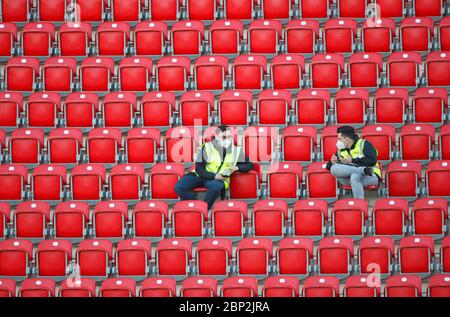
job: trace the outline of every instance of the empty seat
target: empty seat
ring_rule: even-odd
[[[98,203],[95,207],[92,216],[94,231],[94,236],[97,238],[123,238],[125,235],[126,223],[128,220],[128,206],[126,202],[118,201],[104,201]]]
[[[41,57],[46,56],[50,56],[52,49],[52,44],[55,39],[55,28],[54,24],[47,22],[31,22],[24,25],[21,34],[21,47],[23,51],[23,56],[37,56]]]
[[[157,277],[151,277],[144,280],[141,285],[139,292],[139,297],[176,297],[176,283],[175,279],[171,278]]]
[[[450,86],[450,76],[449,72],[450,70],[450,52],[432,52],[427,55],[426,60],[426,68],[427,82],[429,86]]]
[[[325,200],[307,199],[303,199],[297,201],[294,205],[291,215],[293,230],[293,235],[297,237],[297,236],[320,237],[324,235],[326,230],[326,222],[328,219],[328,204]]]
[[[232,255],[232,244],[231,240],[223,238],[207,238],[200,241],[197,248],[196,253],[196,259],[198,270],[199,275],[205,275],[226,276],[230,270]]]
[[[15,297],[16,297],[16,281],[12,279],[6,278],[0,278],[0,298]]]
[[[89,128],[93,128],[95,123],[96,115],[98,109],[99,98],[97,94],[93,93],[73,92],[66,97],[63,107],[63,109],[65,120],[65,126],[68,127]]]
[[[303,75],[305,71],[305,62],[304,57],[300,55],[290,54],[285,54],[276,56],[275,56],[271,64],[271,78],[273,85],[274,89],[299,89],[302,85],[302,81]]]
[[[161,201],[141,201],[136,204],[133,210],[133,223],[134,233],[136,237],[155,238],[162,238],[166,229],[166,224],[168,220],[168,203]]]
[[[434,25],[432,18],[424,17],[419,18],[415,17],[407,17],[402,20],[399,31],[400,38],[403,51],[413,51],[426,52],[430,51],[432,39],[434,35]]]
[[[147,91],[150,86],[151,77],[152,73],[152,60],[148,58],[142,58],[128,57],[123,59],[120,63],[118,72],[120,84],[120,91],[134,91],[138,92]]]
[[[35,253],[35,257],[37,265],[37,276],[41,276],[50,277],[48,276],[56,277],[67,276],[69,269],[69,265],[72,259],[72,243],[67,240],[45,240],[40,242]]]
[[[376,92],[373,100],[374,116],[375,122],[379,124],[390,124],[403,125],[406,120],[406,109],[409,108],[409,99],[408,90],[405,88],[379,88]]]
[[[326,169],[326,162],[315,162],[308,166],[306,174],[306,183],[308,195],[309,198],[316,198],[325,199],[336,200],[338,191],[336,178],[332,175],[330,171]]]
[[[92,240],[85,240],[81,241],[77,249],[76,254],[76,261],[79,266],[79,271],[81,276],[90,276],[101,277],[106,278],[110,270],[110,262],[113,258],[113,248],[112,243],[108,240],[100,240],[94,239]]]
[[[283,161],[298,161],[304,163],[311,163],[315,157],[315,149],[317,145],[317,132],[314,127],[304,126],[290,126],[283,130],[282,141],[282,145]]]
[[[355,199],[340,199],[335,202],[331,213],[334,232],[335,235],[346,236],[363,236],[366,230],[366,223],[368,219],[368,202],[363,199]]]
[[[440,154],[442,159],[446,160],[450,159],[450,125],[443,125],[440,132],[439,139],[439,146]]]
[[[103,281],[103,282],[99,291],[99,297],[122,297],[126,298],[131,297],[136,297],[136,280],[129,278],[110,278]]]
[[[360,87],[375,88],[379,86],[380,78],[381,73],[383,69],[383,62],[381,54],[373,52],[373,53],[368,52],[364,53],[356,53],[351,56],[349,60],[348,66],[348,70],[350,81],[350,87]]]
[[[434,197],[438,196],[449,197],[450,193],[449,187],[447,185],[447,181],[450,171],[450,161],[446,160],[447,161],[433,161],[429,163],[426,172],[426,180],[427,190],[428,196]]]
[[[102,105],[102,111],[104,118],[104,123],[105,127],[132,128],[134,115],[137,110],[137,99],[135,94],[130,92],[111,92],[105,96]]]
[[[228,200],[226,201],[217,201],[213,209],[211,217],[212,225],[214,232],[214,237],[243,237],[245,232],[245,223],[248,218],[248,210],[247,203],[243,201],[235,200]]]
[[[363,24],[361,32],[362,43],[364,52],[371,52],[388,53],[393,50],[393,45],[394,37],[396,33],[395,25],[395,21],[390,18],[378,18],[376,19],[366,19]]]
[[[432,237],[428,236],[409,236],[401,239],[398,250],[399,272],[403,274],[415,273],[420,274],[427,274],[431,273],[432,260],[434,257],[434,242]]]
[[[366,9],[368,2],[364,0],[339,0],[337,3],[339,15],[339,17],[344,18],[365,18],[366,16]]]
[[[20,120],[20,113],[24,111],[23,102],[24,98],[21,93],[11,92],[0,92],[0,127],[18,127]]]
[[[106,182],[106,172],[105,168],[101,165],[93,164],[95,165],[85,164],[75,166],[72,170],[70,180],[71,193],[74,200],[92,200],[96,201],[101,199],[101,195],[104,186]]]
[[[303,286],[302,293],[302,297],[340,297],[339,285],[339,281],[337,277],[333,276],[311,276],[306,279]]]
[[[221,290],[221,297],[258,297],[258,281],[255,277],[247,276],[235,276],[233,277],[229,277],[224,280]]]
[[[25,22],[29,20],[31,16],[31,8],[33,5],[33,0],[6,0],[1,3],[2,20],[5,22]]]
[[[193,126],[197,127],[200,126],[207,126],[211,123],[212,119],[212,112],[214,109],[214,96],[211,92],[201,91],[191,91],[184,93],[181,97],[179,105],[179,109],[181,120],[181,125],[186,127]]]
[[[28,126],[33,127],[56,127],[57,121],[57,115],[61,108],[61,98],[59,94],[51,92],[37,92],[30,95],[26,108],[27,116],[27,120]]]
[[[285,230],[285,222],[288,217],[288,208],[287,203],[283,200],[267,199],[269,200],[260,200],[255,203],[252,214],[252,218],[253,232],[255,237],[282,237]]]
[[[106,11],[106,7],[108,6],[108,1],[104,0],[75,0],[75,4],[79,7],[80,20],[83,21],[96,22],[100,22],[104,20]]]
[[[154,163],[157,159],[158,155],[158,151],[160,144],[160,133],[158,129],[150,128],[134,128],[128,132],[125,144],[126,146],[127,159],[128,163]]]
[[[319,246],[317,250],[317,255],[319,270],[319,274],[349,275],[351,271],[351,267],[354,254],[354,246],[352,238],[342,237],[327,237],[320,240]]]
[[[178,196],[174,190],[175,184],[183,177],[185,173],[183,165],[179,164],[162,163],[160,164],[156,164],[151,168],[148,183],[150,188],[151,194],[151,199],[170,199],[174,200],[178,199]]]
[[[116,259],[118,276],[146,276],[149,271],[149,262],[151,258],[151,241],[144,239],[135,238],[131,239],[126,239],[119,242],[116,251]]]
[[[61,203],[56,206],[55,211],[53,215],[53,220],[55,231],[55,237],[59,239],[83,239],[87,234],[87,225],[90,220],[90,209],[88,204],[83,202],[66,201]]]
[[[217,293],[217,280],[213,278],[203,277],[189,277],[183,281],[181,290],[180,291],[180,297],[216,297]]]
[[[450,271],[450,238],[446,237],[442,240],[442,242],[440,252],[440,260],[441,272],[445,273],[449,273]]]
[[[264,0],[266,1],[262,1],[262,8],[263,17],[266,19],[289,19],[291,15],[292,9],[292,4],[293,2],[289,0]]]
[[[170,92],[149,92],[144,95],[141,100],[140,105],[141,103],[140,109],[142,121],[144,127],[158,127],[165,128],[170,127],[173,120],[173,113],[176,109],[175,102],[175,95]]]
[[[26,278],[29,273],[31,273],[31,263],[33,259],[33,246],[31,241],[19,239],[8,239],[6,240],[0,241],[0,276],[4,277],[21,278]]]
[[[431,277],[427,288],[427,296],[432,297],[450,297],[450,276],[447,274],[438,274]]]
[[[438,31],[439,29],[439,36],[440,46],[441,50],[445,51],[449,51],[450,49],[450,42],[449,38],[450,32],[450,18],[448,17],[443,17],[440,21]]]
[[[90,49],[90,43],[92,40],[92,29],[91,24],[84,22],[80,22],[76,23],[66,23],[61,25],[58,32],[57,37],[59,52],[61,56],[69,56],[84,57],[88,56]]]
[[[266,279],[262,291],[262,297],[299,297],[299,279],[295,277],[286,276],[271,276]]]
[[[47,231],[47,226],[50,221],[50,207],[48,203],[44,202],[27,201],[18,204],[14,213],[14,222],[15,236],[19,238],[44,239],[46,235]]]
[[[407,230],[406,224],[409,217],[408,201],[406,199],[396,198],[380,198],[375,201],[375,204],[372,209],[372,216],[375,236],[404,236]]]
[[[299,91],[297,95],[296,106],[297,120],[298,124],[312,124],[318,127],[324,126],[328,120],[328,111],[330,108],[330,94],[328,90],[322,89],[304,89]]]
[[[76,74],[76,69],[77,65],[75,60],[71,58],[56,57],[52,57],[47,59],[43,66],[42,71],[43,80],[44,84],[44,90],[47,91],[69,92],[73,89],[73,84]]]
[[[109,187],[111,194],[111,198],[114,200],[139,200],[142,195],[142,188],[144,184],[145,180],[145,171],[143,166],[138,164],[120,164],[113,167],[109,175]]]
[[[376,0],[375,4],[376,3],[379,7],[378,11],[379,10],[382,18],[389,17],[396,18],[400,18],[404,16],[405,12],[404,1],[402,0]]]
[[[357,22],[351,19],[329,19],[325,24],[323,30],[323,34],[325,46],[325,51],[328,53],[352,53],[354,49],[355,38],[357,37]]]
[[[418,88],[415,93],[412,101],[412,105],[414,117],[414,122],[419,123],[430,123],[434,125],[442,125],[445,119],[445,110],[448,106],[448,94],[446,88]]]
[[[31,190],[33,194],[33,200],[58,201],[63,199],[64,186],[67,185],[66,178],[66,169],[64,166],[53,164],[45,164],[36,167],[33,172],[30,179],[31,186]]]
[[[201,1],[188,0],[186,3],[187,11],[187,15],[188,19],[193,20],[215,20],[218,15],[218,4],[220,3],[215,0],[199,0]]]
[[[243,238],[239,243],[236,252],[237,263],[238,269],[238,274],[241,275],[247,274],[254,275],[260,275],[264,276],[268,275],[269,271],[270,260],[272,259],[273,254],[273,250],[272,241],[267,238]]]
[[[49,162],[51,163],[76,164],[80,159],[80,152],[82,145],[82,133],[80,130],[73,128],[59,128],[51,131],[47,140],[47,147],[50,157]]]
[[[261,167],[258,163],[253,163],[254,168],[250,172],[244,173],[236,172],[231,175],[230,180],[230,199],[248,199],[252,200],[257,199],[260,193],[259,187],[262,182]]]
[[[20,297],[37,297],[41,298],[46,297],[55,297],[56,284],[54,280],[49,278],[30,278],[23,281],[20,288],[18,293]]]
[[[312,58],[310,65],[309,75],[311,76],[312,88],[326,88],[330,89],[335,88],[340,88],[342,79],[341,78],[344,71],[344,58],[342,55],[334,54],[315,54]]]
[[[234,89],[241,89],[260,90],[264,88],[264,77],[267,72],[267,61],[265,57],[261,55],[239,55],[235,60],[232,66],[232,72],[234,84]]]
[[[273,155],[278,144],[278,131],[275,127],[259,126],[253,126],[245,129],[244,134],[244,148],[245,154],[249,157],[250,161],[260,162],[258,161],[266,162],[270,161]]]
[[[163,22],[155,21],[145,21],[137,24],[134,30],[133,34],[134,40],[133,40],[135,47],[135,52],[137,56],[154,55],[156,56],[163,55],[165,51],[165,43],[168,37],[168,31],[167,24]]]
[[[37,3],[37,9],[39,18],[39,21],[44,21],[61,22],[65,21],[65,15],[67,11],[69,2],[70,1],[64,0],[51,1],[47,0],[38,0]]]
[[[393,161],[388,165],[385,176],[386,183],[386,187],[388,191],[388,197],[398,197],[414,199],[417,197],[420,190],[421,180],[422,180],[421,173],[421,165],[419,162],[411,161]]]
[[[336,123],[340,125],[353,125],[357,127],[364,125],[367,118],[367,112],[369,105],[369,93],[367,89],[361,88],[345,88],[340,90],[336,93],[335,102],[334,106],[336,115]]]
[[[0,165],[0,200],[15,201],[21,201],[25,191],[25,186],[28,185],[28,172],[26,166],[16,165],[8,165]]]
[[[86,142],[87,147],[87,151],[90,163],[117,163],[119,151],[122,146],[122,135],[120,130],[116,128],[95,128],[90,131]]]
[[[200,21],[188,20],[190,21],[180,21],[174,24],[171,29],[170,37],[171,37],[172,50],[173,55],[200,55],[202,52],[202,46],[204,38],[204,24]]]
[[[422,198],[415,201],[411,213],[412,226],[414,234],[419,235],[442,235],[445,233],[446,229],[448,214],[448,203],[446,199],[440,198]]]
[[[258,123],[262,125],[287,125],[289,118],[289,114],[292,109],[292,100],[291,93],[287,90],[263,90],[259,95],[257,102],[256,108]]]
[[[388,81],[388,85],[391,87],[401,86],[410,87],[415,87],[418,85],[421,74],[421,69],[420,67],[422,62],[421,55],[416,52],[393,52],[388,58],[386,66]]]
[[[361,240],[358,251],[358,257],[361,274],[370,274],[374,272],[384,275],[389,274],[394,270],[394,258],[395,256],[394,241],[391,237],[376,236],[366,237]]]
[[[253,97],[251,92],[243,90],[229,90],[223,92],[220,96],[219,100],[217,104],[219,115],[220,122],[223,124],[235,126],[245,126],[249,125],[251,112],[253,108]]]
[[[16,24],[5,22],[7,23],[0,23],[0,56],[5,57],[11,57],[13,53],[14,49],[15,42],[17,41],[17,35],[18,29]]]
[[[81,88],[83,91],[108,92],[110,89],[112,78],[114,74],[114,61],[110,58],[92,57],[88,57],[82,61],[81,66],[79,71],[79,75],[81,84]]]
[[[177,0],[151,0],[149,4],[150,10],[150,19],[157,21],[177,21],[180,17],[180,9],[183,1]]]
[[[33,91],[36,87],[37,78],[39,75],[39,60],[35,58],[17,57],[11,57],[8,61],[4,69],[4,74],[6,86],[7,91],[24,91],[29,92]]]
[[[160,59],[156,67],[156,71],[155,76],[157,83],[159,91],[185,91],[187,88],[188,76],[190,76],[190,60],[186,57],[178,56],[180,57],[173,57],[165,56]]]
[[[371,277],[367,276],[359,276],[355,275],[349,277],[346,282],[343,291],[343,295],[346,297],[380,297],[380,287],[374,285],[373,278],[371,282]]]
[[[421,1],[413,0],[412,2],[414,10],[414,15],[417,17],[427,17],[425,16],[441,17],[443,12],[444,2],[441,0],[433,0]]]
[[[173,209],[172,214],[172,222],[174,230],[174,237],[202,237],[205,233],[206,222],[208,219],[208,210],[206,202],[193,200],[191,201],[181,201],[176,203]]]
[[[256,14],[255,5],[255,0],[224,0],[224,10],[226,19],[245,20],[250,20],[254,18]]]
[[[156,255],[157,273],[162,276],[169,275],[175,275],[188,276],[188,271],[189,262],[192,258],[192,243],[189,239],[177,238],[170,238],[168,239],[164,239],[159,242],[156,251]]]
[[[328,18],[329,15],[330,17],[330,4],[328,0],[300,0],[299,3],[300,10],[300,14],[302,18],[315,19],[324,19]]]
[[[302,19],[296,19],[289,21],[284,31],[284,36],[286,44],[286,48],[287,52],[291,54],[300,53],[313,54],[317,49],[317,42],[319,38],[319,24],[316,20]]]
[[[172,163],[172,162],[177,163],[194,162],[194,158],[196,150],[198,145],[199,139],[198,130],[194,127],[185,127],[179,126],[168,130],[164,139],[164,145],[166,153],[167,162]]]
[[[142,10],[146,1],[142,0],[127,0],[129,1],[111,0],[110,3],[113,21],[129,21],[133,22],[138,21],[141,19]]]
[[[213,23],[210,28],[209,33],[209,41],[210,49],[212,54],[238,54],[241,49],[241,43],[243,39],[243,27],[242,23],[238,20],[218,20]]]
[[[310,262],[314,256],[313,240],[308,238],[285,238],[280,241],[276,253],[277,265],[279,274],[293,275],[307,275],[311,271],[310,266]]]
[[[61,284],[59,291],[59,297],[86,297],[84,298],[91,297],[96,297],[96,283],[94,279],[86,278],[79,278],[74,281],[70,278],[63,281]]]
[[[403,275],[404,276],[392,276],[387,279],[386,284],[384,291],[384,297],[422,297],[422,285],[421,280],[419,276],[411,275],[407,276]]]
[[[223,90],[226,84],[226,77],[228,74],[228,58],[224,56],[216,56],[212,57],[208,56],[202,56],[197,59],[194,66],[194,76],[197,90]]]
[[[96,35],[97,53],[101,56],[125,56],[128,50],[127,44],[130,39],[130,25],[124,22],[107,22],[103,22],[103,23],[99,25]]]
[[[395,128],[390,125],[368,125],[362,128],[362,138],[369,141],[376,149],[378,153],[377,160],[380,162],[390,162],[394,155],[394,148],[396,143],[396,139]]]
[[[435,130],[432,125],[422,124],[410,124],[402,127],[399,138],[399,147],[401,154],[402,160],[412,160],[429,161],[433,156],[432,152],[434,148],[435,138]]]
[[[301,164],[293,162],[279,162],[271,165],[267,173],[267,178],[268,198],[295,199],[300,196],[301,186],[303,179],[303,169]]]
[[[281,39],[282,33],[282,26],[280,22],[275,20],[253,20],[248,29],[249,52],[252,54],[277,54],[279,50],[279,43]]]

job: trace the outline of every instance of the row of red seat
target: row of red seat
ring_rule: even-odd
[[[249,276],[231,277],[224,280],[219,293],[217,280],[206,277],[191,277],[184,280],[178,296],[183,297],[299,297],[381,297],[381,283],[378,287],[370,281],[371,277],[354,275],[348,278],[341,292],[339,281],[335,276],[313,276],[306,279],[303,284],[301,292],[299,280],[294,277],[286,276],[273,276],[266,279],[260,294],[258,290],[258,279]],[[31,278],[24,281],[16,292],[16,281],[9,279],[0,279],[0,297],[56,297],[147,297],[177,297],[176,281],[170,278],[152,277],[143,281],[137,293],[136,280],[125,278],[111,278],[104,281],[97,293],[95,280],[87,278],[69,279],[62,282],[58,294],[56,290],[56,284],[54,280],[46,278]],[[450,276],[446,274],[432,275],[424,294],[420,277],[414,275],[392,276],[388,278],[384,286],[383,297],[450,297]]]
[[[217,203],[210,216],[203,201],[183,201],[175,203],[173,210],[169,213],[169,208],[167,202],[154,200],[138,202],[131,213],[126,202],[120,201],[110,201],[98,202],[92,212],[88,203],[77,201],[67,201],[59,203],[52,212],[49,203],[36,201],[23,201],[14,208],[14,213],[9,203],[0,203],[0,238],[9,237],[41,239],[48,237],[68,239],[83,239],[89,236],[100,238],[122,238],[128,236],[143,238],[161,239],[166,235],[173,235],[177,237],[192,237],[199,238],[210,235],[217,237],[243,237],[247,235],[282,238],[286,234],[292,234],[297,237],[323,237],[328,233],[359,238],[372,233],[384,236],[402,237],[409,232],[421,235],[433,235],[437,238],[441,237],[447,232],[448,214],[448,202],[443,198],[417,198],[409,212],[408,200],[400,198],[381,198],[375,201],[374,207],[369,210],[368,203],[362,199],[342,199],[335,201],[329,215],[327,201],[318,199],[304,199],[296,201],[290,213],[286,201],[275,199],[258,200],[249,214],[247,202],[236,200],[226,200]]]
[[[444,0],[413,1],[399,0],[388,1],[384,0],[359,0],[355,1],[345,0],[340,0],[336,2],[329,0],[75,0],[76,11],[75,16],[82,21],[100,22],[109,19],[116,21],[140,21],[147,18],[160,21],[176,21],[183,17],[195,20],[215,20],[221,17],[246,20],[261,17],[275,19],[288,19],[297,17],[310,18],[320,18],[324,19],[335,16],[351,18],[365,18],[367,9],[371,6],[377,5],[378,16],[401,18],[408,14],[420,17],[432,16],[439,17],[443,15],[446,7]],[[39,0],[35,2],[31,0],[4,0],[1,7],[3,21],[14,22],[28,22],[32,17],[42,21],[65,22],[67,13],[74,7],[71,0]]]
[[[320,275],[337,275],[344,279],[353,273],[366,274],[375,273],[385,277],[396,272],[400,274],[417,274],[424,277],[436,272],[449,273],[450,265],[450,238],[446,237],[442,243],[439,257],[435,259],[435,249],[432,237],[426,236],[410,236],[400,239],[399,247],[395,248],[393,238],[377,236],[362,238],[355,257],[353,239],[334,236],[321,239],[314,255],[313,241],[308,238],[286,238],[280,241],[275,253],[271,239],[264,238],[245,238],[239,241],[237,248],[233,253],[231,240],[222,238],[209,238],[201,240],[194,255],[190,239],[174,238],[160,240],[153,256],[151,241],[139,238],[120,240],[114,253],[112,243],[108,240],[94,239],[81,241],[76,251],[75,262],[72,258],[72,243],[67,240],[44,240],[40,242],[34,254],[32,242],[28,240],[9,239],[0,242],[0,276],[25,279],[29,275],[36,275],[42,277],[66,277],[75,269],[80,276],[106,278],[110,275],[124,277],[145,278],[151,272],[160,276],[184,278],[197,273],[201,276],[228,276],[231,271],[241,275],[253,275],[262,279],[273,273],[303,277],[316,273]]]

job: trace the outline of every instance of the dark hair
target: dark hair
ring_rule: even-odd
[[[216,130],[216,134],[221,132],[225,132],[230,130],[230,128],[226,125],[219,125]]]
[[[356,138],[356,136],[355,129],[351,126],[342,126],[337,129],[337,133],[341,133],[344,136],[352,139],[353,140],[357,139]]]

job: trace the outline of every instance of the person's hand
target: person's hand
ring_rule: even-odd
[[[215,179],[218,180],[224,180],[225,178],[220,174],[216,174]]]
[[[331,158],[331,163],[334,164],[338,161],[338,158],[334,153]]]
[[[347,158],[343,158],[340,160],[344,163],[349,164],[352,162],[352,158],[350,157],[345,157]]]
[[[239,171],[239,168],[237,166],[233,166],[230,168],[231,172]]]

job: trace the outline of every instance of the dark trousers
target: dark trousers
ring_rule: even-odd
[[[199,187],[203,187],[207,188],[206,196],[204,200],[207,202],[209,211],[218,197],[221,196],[223,197],[225,186],[224,182],[220,180],[211,180],[199,177],[194,174],[187,174],[180,179],[177,183],[175,187],[175,192],[179,195],[181,200],[192,200],[196,199],[195,194],[191,191],[195,188]]]

